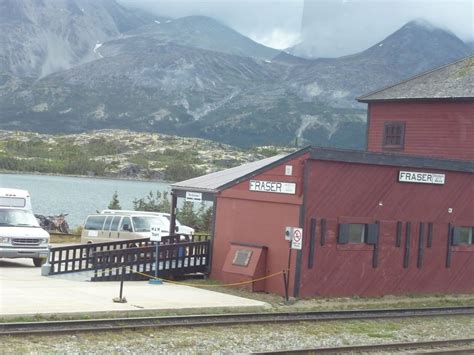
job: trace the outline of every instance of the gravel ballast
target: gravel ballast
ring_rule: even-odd
[[[157,328],[132,331],[81,333],[74,335],[11,337],[1,337],[2,353],[16,354],[21,353],[93,354],[118,353],[240,353],[311,348],[399,342],[439,340],[473,337],[474,333],[474,316],[451,316],[445,317],[379,320],[308,322],[301,322],[285,324],[258,324],[221,327],[213,326],[186,328],[182,327],[161,329]]]

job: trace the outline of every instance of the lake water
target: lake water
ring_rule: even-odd
[[[0,174],[0,187],[24,189],[30,191],[34,213],[46,215],[54,215],[62,213],[68,213],[67,220],[70,226],[74,228],[82,224],[88,214],[94,213],[98,210],[106,209],[112,198],[114,191],[118,191],[118,197],[122,208],[133,210],[133,199],[145,197],[150,191],[157,192],[170,191],[169,185],[165,183],[144,181],[118,180],[90,178],[15,174]]]

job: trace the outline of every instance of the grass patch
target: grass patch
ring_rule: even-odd
[[[80,243],[81,236],[79,235],[71,235],[57,234],[51,233],[50,236],[50,243],[59,244],[79,243]]]

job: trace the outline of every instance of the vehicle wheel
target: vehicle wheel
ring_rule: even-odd
[[[35,267],[40,267],[46,262],[46,258],[33,258],[33,262]]]

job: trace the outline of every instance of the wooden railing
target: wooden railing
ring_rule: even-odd
[[[116,280],[120,278],[122,268],[126,268],[127,279],[139,280],[149,278],[142,274],[155,275],[156,253],[156,243],[147,238],[135,239],[101,243],[82,244],[56,247],[50,249],[49,259],[50,269],[49,275],[69,273],[94,270],[93,281],[106,280]],[[210,253],[211,243],[209,235],[174,235],[170,236],[163,236],[159,245],[158,275],[164,277],[180,275],[199,272],[207,274],[210,272]]]
[[[93,270],[94,266],[94,254],[98,252],[105,252],[124,249],[134,246],[142,247],[151,244],[149,238],[141,238],[143,239],[124,240],[112,242],[98,243],[84,244],[56,247],[50,248],[49,259],[49,263],[51,266],[49,275],[59,274],[83,271]]]
[[[200,241],[183,241],[179,243],[170,243],[177,239],[172,237],[164,238],[158,247],[158,260],[156,260],[156,244],[133,248],[104,251],[94,253],[94,275],[90,281],[103,281],[120,280],[123,274],[125,280],[141,280],[148,279],[156,275],[163,278],[195,273],[209,274],[210,270],[210,248],[211,242],[208,237],[190,238],[191,240],[196,239],[203,239]],[[158,267],[156,271],[156,264]]]

